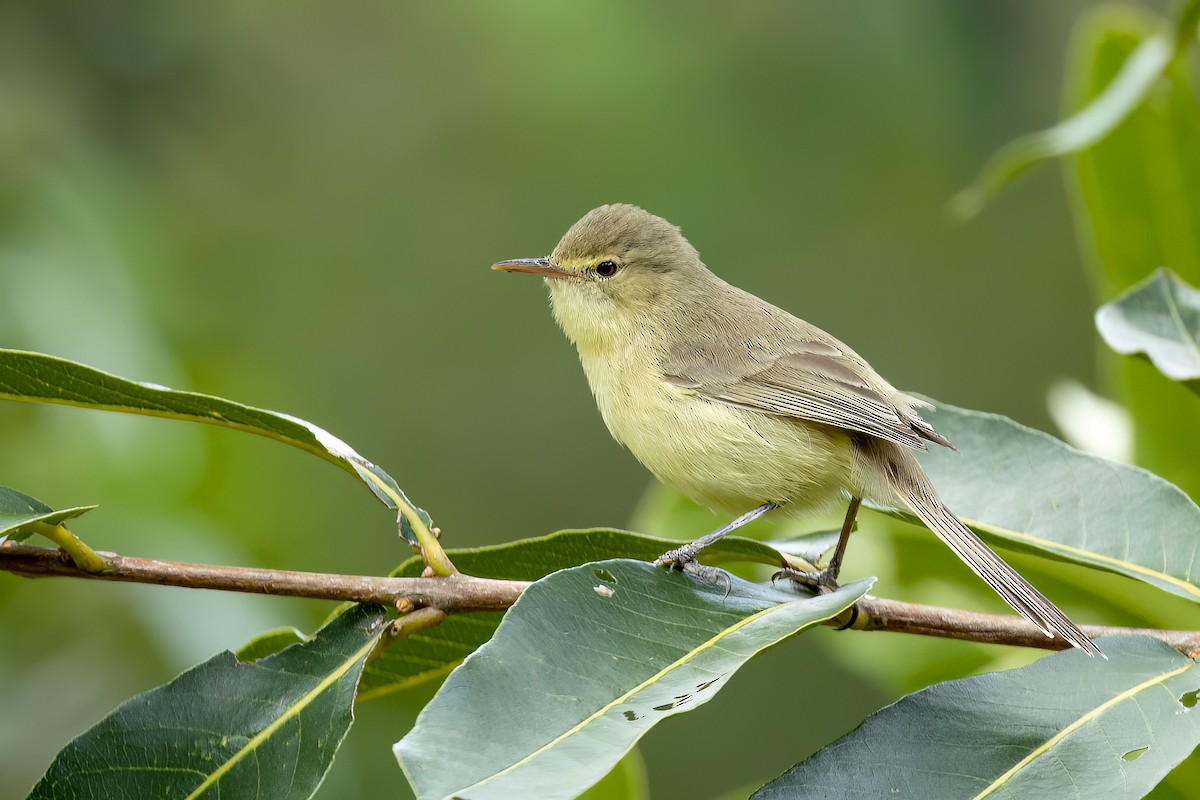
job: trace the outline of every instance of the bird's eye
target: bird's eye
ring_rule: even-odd
[[[596,264],[595,271],[598,277],[605,278],[609,278],[616,274],[620,268],[618,264],[610,259]]]

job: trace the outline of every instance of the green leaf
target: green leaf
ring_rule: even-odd
[[[1149,101],[1141,105],[1103,141],[1063,162],[1081,250],[1087,260],[1098,306],[1149,276],[1154,270],[1165,266],[1193,286],[1200,286],[1200,107],[1190,65],[1182,61],[1173,64],[1155,87]],[[1100,361],[1110,379],[1115,398],[1130,411],[1134,422],[1134,455],[1137,463],[1172,481],[1195,498],[1200,496],[1200,437],[1196,400],[1140,360],[1118,358],[1102,347]],[[1144,40],[1160,34],[1163,22],[1149,11],[1131,6],[1100,6],[1082,15],[1067,59],[1068,73],[1065,101],[1068,109],[1086,105],[1102,90]]]
[[[0,349],[0,398],[19,401],[51,403],[197,422],[253,433],[302,449],[338,466],[359,478],[390,508],[406,505],[416,513],[427,526],[431,524],[427,513],[413,506],[390,475],[364,458],[335,436],[313,424],[287,414],[247,406],[213,396],[170,389],[159,385],[130,381],[75,362],[38,353]],[[410,544],[418,544],[416,535],[406,515],[401,520],[401,532]]]
[[[865,797],[914,798],[1037,798],[1054,796],[1113,799],[1142,797],[1200,744],[1200,713],[1194,707],[1200,676],[1196,663],[1155,638],[1130,636],[1101,639],[1108,661],[1073,652],[1056,653],[1020,669],[945,682],[914,693],[868,717],[858,729],[818,752],[757,792],[753,800],[815,798],[856,800]]]
[[[444,678],[468,656],[491,638],[504,616],[504,612],[473,612],[450,615],[440,625],[404,637],[390,646],[367,664],[360,686],[360,700],[368,700],[408,689],[427,682]]]
[[[821,560],[825,553],[835,546],[840,536],[840,530],[818,531],[786,537],[767,540],[765,544],[787,555],[797,558],[814,565]]]
[[[679,541],[609,528],[558,531],[551,534],[500,545],[447,550],[461,570],[472,575],[511,580],[536,580],[552,572],[586,562],[618,557],[651,562],[666,551],[678,547]],[[738,561],[779,566],[783,564],[782,554],[769,544],[731,534],[701,552],[700,559],[703,563],[716,564]],[[390,574],[396,577],[412,577],[420,574],[423,564],[417,556],[406,561]]]
[[[220,654],[166,684],[135,697],[69,744],[58,756],[30,796],[31,800],[116,797],[177,798],[308,798],[316,791],[353,719],[352,706],[362,665],[376,642],[384,612],[378,606],[360,606],[341,615],[312,638],[253,664],[239,662],[230,651]]]
[[[35,523],[58,525],[68,520],[79,516],[95,508],[94,505],[55,510],[34,498],[11,488],[0,486],[0,541],[6,536],[16,541],[22,541],[30,536],[32,531],[27,529]]]
[[[514,605],[492,639],[457,668],[420,715],[413,730],[395,746],[395,753],[419,798],[571,798],[598,781],[658,721],[703,705],[754,654],[804,629],[837,615],[865,593],[871,581],[858,581],[831,594],[809,597],[732,578],[730,586],[705,583],[637,561],[610,560],[562,570],[534,584]]]
[[[1174,63],[1154,90],[1153,100],[1136,108],[1108,139],[1068,160],[1066,174],[1078,220],[1081,251],[1093,259],[1101,298],[1106,300],[1149,275],[1156,267],[1167,266],[1192,284],[1200,284],[1200,111],[1187,63]],[[1161,20],[1148,11],[1130,6],[1101,6],[1081,16],[1067,61],[1066,103],[1069,108],[1091,103],[1146,40],[1161,35]]]
[[[1107,344],[1114,350],[1125,355],[1136,354],[1144,355],[1167,377],[1182,382],[1194,392],[1200,393],[1200,291],[1182,281],[1167,269],[1159,269],[1150,277],[1115,300],[1101,307],[1096,314],[1096,326]]]
[[[1071,153],[1091,146],[1110,133],[1147,95],[1170,61],[1172,50],[1169,36],[1159,35],[1144,41],[1101,95],[1078,113],[1046,130],[1020,137],[1008,143],[989,159],[976,179],[952,200],[951,209],[958,218],[967,219],[976,216],[991,199],[1016,176],[1037,162]]]
[[[261,633],[241,646],[235,653],[236,658],[242,662],[253,662],[275,654],[292,645],[304,642],[308,638],[296,628],[288,626],[274,629]]]
[[[513,580],[537,580],[553,572],[588,562],[618,557],[649,561],[679,544],[675,541],[610,529],[574,530],[502,545],[447,551],[450,557],[461,571],[474,576]],[[360,698],[367,699],[402,690],[427,681],[442,678],[490,638],[503,617],[501,611],[452,615],[439,625],[404,638],[394,644],[367,665],[360,689]],[[730,535],[702,553],[702,561],[710,564],[738,560],[780,565],[783,559],[777,551],[762,543]],[[397,577],[416,577],[425,566],[419,557],[413,557],[391,573]]]
[[[1200,533],[1200,508],[1178,488],[1145,470],[1080,452],[1045,434],[1020,425],[1004,417],[937,404],[926,418],[961,451],[957,453],[940,447],[918,455],[944,502],[961,520],[986,537],[1026,551],[1104,569],[1144,581],[1179,596],[1200,602],[1200,555],[1195,544]]]
[[[1021,172],[1041,161],[1085,150],[1105,138],[1147,100],[1174,60],[1194,36],[1200,2],[1192,0],[1180,18],[1175,31],[1169,31],[1160,25],[1154,34],[1146,36],[1121,64],[1120,69],[1089,98],[1089,102],[1068,118],[1048,129],[1020,137],[1006,145],[987,162],[976,179],[953,199],[951,206],[953,212],[962,219],[973,217],[1006,185]]]

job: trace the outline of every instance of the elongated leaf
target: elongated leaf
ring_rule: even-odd
[[[597,781],[658,721],[704,704],[753,654],[842,611],[865,593],[871,581],[850,584],[829,595],[806,597],[734,578],[730,586],[706,584],[638,562],[613,559],[556,572],[531,587],[511,609],[492,640],[471,656],[452,674],[395,751],[419,798],[572,798]]]
[[[40,522],[51,525],[57,525],[97,508],[93,505],[55,510],[34,498],[11,488],[0,486],[0,542],[7,536],[19,542],[25,539],[32,533],[27,528],[34,523]]]
[[[594,529],[575,531],[562,531],[546,536],[495,546],[447,551],[460,570],[475,576],[514,580],[537,580],[553,572],[588,562],[618,557],[651,561],[665,551],[679,545],[675,541],[610,529]],[[499,611],[453,615],[434,628],[419,632],[396,643],[368,664],[362,681],[360,698],[367,699],[405,689],[423,682],[442,678],[491,637],[503,616]],[[755,541],[730,535],[702,553],[703,561],[711,564],[735,560],[759,562],[779,566],[784,559],[775,549]],[[400,577],[414,577],[420,574],[425,564],[415,556],[391,574]]]
[[[1106,300],[1145,278],[1163,265],[1193,284],[1200,284],[1200,107],[1186,62],[1170,66],[1155,90],[1153,102],[1140,105],[1107,139],[1065,161],[1067,182],[1077,217],[1081,251],[1093,261],[1101,301]],[[1161,20],[1145,9],[1129,6],[1100,6],[1081,17],[1068,59],[1065,103],[1069,109],[1092,103],[1144,42],[1161,34]]]
[[[1200,393],[1200,291],[1182,281],[1168,270],[1161,269],[1112,302],[1101,307],[1096,314],[1096,325],[1105,342],[1119,354],[1143,354],[1165,375],[1188,386],[1192,391]]]
[[[316,791],[352,721],[352,705],[362,665],[376,641],[383,614],[378,606],[355,607],[331,622],[309,641],[293,646],[253,664],[240,663],[231,652],[222,653],[164,685],[131,699],[63,749],[30,796],[31,800],[116,797],[175,798],[308,798]]]
[[[473,575],[512,580],[536,580],[552,572],[586,562],[616,557],[652,561],[666,551],[679,546],[679,541],[610,528],[559,531],[548,535],[500,545],[458,549],[447,551],[462,570]],[[737,561],[779,566],[785,563],[783,554],[769,544],[731,534],[702,551],[699,558],[703,563],[716,564]],[[421,560],[414,556],[392,572],[392,576],[409,577],[419,575],[423,567]]]
[[[1200,744],[1200,712],[1195,709],[1200,672],[1195,663],[1160,641],[1146,637],[1111,637],[1100,640],[1108,661],[1073,652],[1056,653],[1020,669],[941,683],[908,696],[869,717],[862,726],[795,767],[754,794],[754,800],[814,798],[856,800],[867,797],[912,798],[1020,798],[1065,797],[1118,799],[1142,797]]]
[[[970,218],[979,213],[987,202],[1015,177],[1026,169],[1041,161],[1085,150],[1108,136],[1143,103],[1176,57],[1194,38],[1200,7],[1200,0],[1190,0],[1173,31],[1161,26],[1154,34],[1146,36],[1122,64],[1119,71],[1080,109],[1068,118],[1048,129],[1020,137],[1006,145],[985,164],[979,176],[952,200],[952,209],[960,218]]]
[[[287,414],[247,406],[209,395],[170,389],[159,385],[130,381],[78,363],[38,353],[0,349],[0,398],[19,401],[52,403],[204,423],[261,435],[304,450],[337,465],[359,478],[387,507],[396,508],[398,503],[414,509],[426,525],[430,524],[428,514],[412,505],[391,476],[361,456],[343,441],[315,425]],[[405,517],[401,522],[401,531],[410,544],[417,544],[417,538]]]
[[[1159,267],[1166,267],[1192,285],[1200,287],[1200,108],[1193,72],[1185,61],[1172,65],[1155,87],[1151,102],[1141,104],[1107,139],[1063,162],[1081,250],[1089,267],[1097,307],[1146,278]],[[1194,498],[1200,497],[1200,425],[1196,425],[1197,401],[1140,361],[1117,357],[1103,347],[1099,359],[1112,383],[1115,398],[1130,411],[1134,422],[1134,459],[1139,464],[1172,481]],[[1162,21],[1144,8],[1102,5],[1082,15],[1067,61],[1068,73],[1065,101],[1069,110],[1089,103],[1147,37],[1158,35]]]
[[[973,529],[1010,546],[1127,575],[1194,601],[1200,601],[1200,556],[1195,545],[1200,534],[1200,508],[1178,488],[1144,470],[1083,453],[1043,433],[1025,427],[1003,417],[939,404],[926,418],[961,451],[957,453],[939,447],[919,457],[946,504]]]
[[[1147,95],[1169,63],[1173,52],[1170,37],[1164,34],[1144,41],[1101,95],[1075,115],[1043,131],[1023,136],[1010,142],[989,159],[976,179],[952,200],[952,210],[960,217],[966,219],[976,216],[1001,189],[1020,173],[1040,161],[1068,154],[1093,145],[1111,132]]]

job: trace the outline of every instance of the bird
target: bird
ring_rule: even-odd
[[[703,506],[741,516],[707,535],[664,554],[654,563],[667,568],[694,569],[696,554],[731,531],[776,508],[791,515],[848,505],[838,542],[826,568],[814,574],[784,569],[782,575],[825,591],[834,588],[861,502],[910,510],[1007,603],[1049,637],[1058,637],[1092,656],[1104,654],[1078,626],[971,531],[944,504],[913,452],[952,444],[919,415],[926,403],[891,386],[856,352],[825,331],[729,283],[711,272],[677,226],[633,204],[611,204],[592,209],[571,226],[548,257],[499,260],[492,269],[544,277],[555,320],[576,348],[595,402],[611,435],[657,478]]]

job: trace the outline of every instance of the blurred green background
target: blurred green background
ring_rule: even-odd
[[[1019,182],[972,224],[949,224],[944,205],[1000,143],[1059,117],[1064,49],[1083,2],[917,0],[866,7],[828,3],[436,3],[344,2],[91,3],[55,1],[0,4],[0,346],[45,351],[127,376],[288,412],[324,426],[385,467],[437,520],[450,547],[497,543],[569,527],[626,526],[650,478],[605,432],[571,348],[555,328],[538,282],[488,272],[495,259],[547,254],[572,221],[601,202],[635,202],[679,224],[715,272],[835,333],[900,387],[1051,430],[1045,393],[1058,377],[1094,383],[1092,307],[1059,172],[1043,168]],[[388,516],[363,488],[327,464],[262,439],[169,422],[13,403],[0,405],[0,481],[55,506],[102,504],[73,528],[96,547],[145,556],[342,572],[384,573],[406,556]],[[0,578],[0,797],[23,796],[65,743],[125,699],[270,626],[313,628],[330,604],[139,587]],[[656,797],[712,796],[778,773],[884,703],[929,681],[1027,657],[964,645],[815,632],[751,663],[711,705],[659,727],[642,743]],[[391,749],[433,688],[366,704],[320,796],[405,796]],[[895,539],[860,536],[847,571],[881,575],[880,593],[999,610],[965,575],[961,584],[932,577],[945,554],[910,534],[895,566]],[[721,521],[700,515],[690,537]]]

